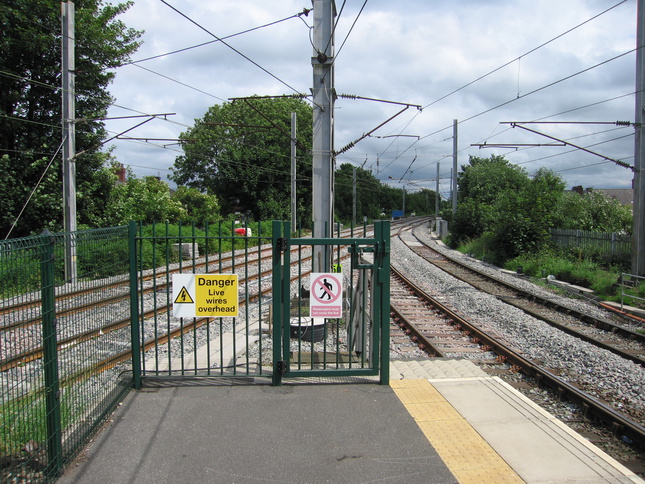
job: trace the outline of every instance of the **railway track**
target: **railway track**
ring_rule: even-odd
[[[484,272],[464,265],[431,248],[416,237],[417,244],[406,243],[417,255],[452,276],[480,290],[497,298],[507,304],[513,306],[561,331],[641,365],[645,367],[645,334],[638,332],[632,327],[626,327],[624,323],[614,322],[607,318],[599,318],[578,310],[573,309],[553,298],[543,298]]]
[[[57,345],[59,350],[71,350],[82,343],[90,342],[100,349],[100,340],[108,335],[123,332],[118,338],[129,342],[131,321],[129,312],[130,296],[129,277],[124,276],[104,283],[95,282],[77,291],[71,291],[57,295]],[[188,269],[192,272],[238,272],[240,276],[239,286],[257,286],[257,290],[240,299],[238,304],[242,307],[272,293],[270,284],[263,287],[262,280],[270,280],[272,268],[262,269],[261,263],[271,264],[272,247],[264,246],[239,254],[225,254],[218,258],[212,257],[168,269],[148,271],[141,279],[139,298],[143,299],[154,294],[168,292],[172,275]],[[44,356],[40,332],[41,318],[32,316],[32,309],[40,307],[40,300],[35,298],[22,303],[5,305],[2,309],[3,323],[0,327],[0,338],[2,342],[2,354],[0,360],[0,371],[8,371],[39,360]],[[143,351],[147,351],[167,344],[171,341],[196,330],[205,324],[208,318],[198,318],[169,329],[165,334],[157,335],[142,342]],[[96,361],[94,367],[96,371],[103,371],[131,358],[131,351],[125,350]],[[140,316],[145,325],[153,324],[157,317],[171,311],[172,304],[155,304],[155,308],[145,312]],[[311,259],[311,255],[303,255],[301,249],[295,247],[292,251],[293,267]],[[123,313],[122,317],[104,322],[100,311]],[[87,321],[98,321],[87,328],[77,328],[76,320],[78,316]],[[406,223],[400,223],[393,227],[393,233],[406,227]],[[352,237],[352,231],[346,230],[341,233],[341,238]],[[60,376],[64,379],[76,379],[74,372]],[[292,281],[307,274],[302,272],[297,276],[293,276]],[[367,236],[366,227],[362,233]]]
[[[618,438],[626,439],[635,443],[641,448],[645,448],[645,427],[587,393],[579,389],[576,385],[566,382],[557,374],[527,358],[504,342],[501,335],[490,334],[482,330],[432,296],[426,293],[401,273],[393,269],[391,283],[391,315],[395,323],[413,342],[416,346],[430,357],[444,357],[467,358],[485,367],[485,371],[497,374],[502,371],[515,373],[521,372],[533,378],[541,385],[548,387],[557,394],[559,398],[572,401],[580,405],[586,418],[599,420],[609,427]],[[393,335],[393,346],[401,337]]]
[[[423,291],[416,289],[410,292],[402,278],[393,275],[391,285],[392,313],[398,327],[404,326],[401,335],[393,335],[391,350],[403,355],[411,353],[470,359],[475,361],[491,374],[524,372],[540,383],[550,388],[559,396],[577,402],[587,416],[605,422],[614,433],[643,446],[645,442],[645,433],[641,425],[598,399],[580,390],[576,385],[564,382],[561,376],[526,358],[511,347],[500,334],[486,334],[468,322],[466,318],[447,307],[438,297],[430,303]],[[558,313],[564,321],[560,324],[575,331],[592,333],[602,330],[601,340],[615,339],[610,344],[630,355],[631,360],[642,366],[641,342],[632,329],[623,330],[620,325],[608,320],[590,319],[589,315],[575,313],[566,307],[558,312],[551,307],[548,311]],[[60,348],[72,348],[83,342],[100,339],[106,333],[122,331],[124,340],[129,341],[129,329],[130,321],[128,312],[122,319],[77,333],[70,333],[58,341]],[[75,304],[82,296],[69,296],[59,314],[60,319],[83,311],[88,319],[92,317],[90,312],[98,307],[124,306],[129,294],[129,286],[125,296],[112,294],[88,305]],[[144,340],[144,352],[168,344],[172,341],[205,325],[209,318],[200,318],[171,329],[166,334]],[[485,284],[491,284],[487,292],[494,294],[506,303],[530,302],[534,316],[543,310],[536,307],[540,302],[533,295],[517,293],[517,288],[502,288],[491,283],[477,282],[484,291]],[[449,265],[461,280],[476,279],[444,256],[427,251],[418,239],[411,247],[417,255],[443,269]],[[42,351],[39,347],[6,358],[6,346],[0,364],[1,372],[41,359]],[[98,358],[91,372],[100,373],[132,358],[130,349],[124,349],[105,358]],[[269,278],[271,270],[241,275],[240,285],[252,282],[258,286],[254,298],[270,296],[271,286],[262,287],[262,280]],[[145,283],[145,291],[165,291],[171,275],[156,270]],[[84,378],[89,370],[85,369],[83,375],[71,371],[61,375],[64,382]],[[230,264],[221,264],[221,270],[244,269],[240,259],[230,259]],[[152,321],[157,313],[170,311],[170,306],[161,306],[144,315],[143,319]],[[112,289],[95,289],[93,293],[103,293],[120,290],[118,284],[112,283]],[[40,323],[37,318],[25,319],[23,325]],[[401,226],[392,229],[392,237],[405,228]],[[14,332],[20,325],[0,329]],[[240,300],[241,307],[254,299]],[[19,313],[16,308],[4,315]],[[490,277],[480,274],[482,281]],[[548,300],[547,305],[552,306],[554,301]],[[297,254],[293,259],[297,259],[303,254]]]

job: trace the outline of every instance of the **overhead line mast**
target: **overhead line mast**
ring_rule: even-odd
[[[75,283],[77,276],[77,262],[76,245],[73,239],[77,226],[76,200],[75,125],[75,8],[74,2],[61,2],[62,24],[62,100],[63,172],[63,203],[64,229],[68,234],[65,245],[65,280]]]
[[[314,229],[313,238],[324,238],[331,237],[333,230],[334,170],[333,147],[333,121],[334,103],[336,95],[334,87],[334,43],[333,20],[336,15],[335,0],[312,0],[314,13],[313,42],[314,52],[311,60],[313,68],[313,170],[313,201],[312,205]],[[314,246],[313,271],[318,272],[327,272],[330,267],[331,259],[324,246]]]
[[[631,272],[636,275],[645,276],[645,218],[645,177],[643,177],[643,154],[645,150],[645,139],[642,134],[642,127],[644,106],[643,89],[645,89],[645,53],[643,49],[645,42],[645,0],[637,0],[636,63],[635,116],[634,122],[635,126],[635,140],[634,163],[635,170],[634,179],[632,254]]]

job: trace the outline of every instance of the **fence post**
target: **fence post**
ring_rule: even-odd
[[[138,281],[137,258],[136,246],[137,222],[129,222],[129,244],[130,266],[130,297],[131,329],[132,366],[134,385],[134,389],[141,390],[141,364],[139,322],[138,299]]]
[[[376,281],[380,291],[378,302],[373,300],[371,303],[376,306],[380,305],[379,317],[380,331],[380,385],[389,385],[389,379],[390,375],[389,366],[390,336],[390,321],[389,317],[390,313],[390,221],[382,221],[375,225],[375,237],[379,246],[379,264],[376,270]]]
[[[55,259],[54,248],[55,240],[50,231],[46,230],[42,233],[41,272],[42,335],[43,343],[43,367],[45,382],[45,403],[47,434],[47,447],[48,457],[47,474],[51,476],[59,476],[62,469],[62,441],[58,363],[57,337],[56,333],[55,292]]]
[[[272,313],[273,321],[273,363],[272,386],[282,386],[282,374],[284,369],[282,359],[282,333],[284,305],[282,290],[283,289],[282,270],[282,253],[284,249],[281,244],[283,239],[282,234],[283,224],[279,221],[273,221],[272,227],[273,265],[273,277],[272,281],[273,287]]]

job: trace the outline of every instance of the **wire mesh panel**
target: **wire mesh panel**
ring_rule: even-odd
[[[70,462],[132,384],[129,361],[131,357],[129,333],[128,238],[127,226],[67,234],[45,234],[35,237],[0,242],[0,279],[2,283],[2,338],[0,342],[0,383],[1,387],[0,430],[3,463],[0,481],[37,482],[57,477],[66,463]],[[75,248],[76,270],[74,274],[66,274],[65,256],[71,244]]]
[[[313,239],[302,237],[291,237],[289,223],[276,222],[273,229],[274,245],[273,351],[274,369],[273,384],[280,385],[282,378],[334,376],[381,376],[381,383],[388,383],[389,374],[389,222],[376,223],[372,234],[358,238],[350,231],[333,238]],[[325,263],[318,269],[314,261],[317,253],[322,254]]]
[[[132,323],[136,328],[136,347],[140,350],[141,378],[184,377],[255,377],[270,376],[262,362],[263,345],[268,335],[271,260],[270,225],[261,223],[239,224],[221,222],[215,225],[207,225],[200,229],[193,225],[176,227],[165,225],[137,228],[135,249],[136,259],[133,278],[137,281],[137,301]],[[221,287],[218,280],[235,281]],[[212,287],[200,287],[203,281],[207,281]]]

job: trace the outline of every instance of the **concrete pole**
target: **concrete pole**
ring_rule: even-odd
[[[451,179],[452,183],[452,213],[455,214],[457,209],[457,181],[458,159],[458,121],[456,118],[453,122],[453,167]]]
[[[356,226],[357,218],[356,220],[357,213],[356,215],[357,197],[357,174],[356,167],[353,167],[353,222],[354,226]]]
[[[333,230],[334,170],[332,153],[333,149],[333,116],[335,92],[334,87],[334,54],[333,21],[336,14],[335,0],[313,0],[314,17],[313,38],[314,53],[312,58],[313,74],[313,218],[314,225],[313,238],[331,237]],[[326,272],[330,270],[331,253],[322,246],[314,246],[313,271],[318,272]]]
[[[636,66],[636,83],[635,90],[636,94],[635,105],[635,143],[634,160],[635,172],[634,176],[633,223],[632,250],[632,265],[631,272],[636,275],[645,276],[645,176],[643,176],[643,156],[645,152],[645,138],[642,133],[643,114],[645,109],[643,91],[645,87],[645,72],[643,47],[645,43],[645,0],[638,0],[637,7],[637,26],[636,41],[637,45]]]
[[[404,184],[403,188],[402,205],[402,209],[403,217],[405,217],[406,196],[406,191],[405,186]]]
[[[77,230],[76,195],[75,136],[75,4],[71,2],[62,2],[61,6],[62,18],[62,125],[63,147],[62,151],[63,161],[63,193],[64,231],[70,234],[66,237],[65,260],[65,279],[71,282],[75,282],[77,275],[77,267],[76,244],[74,232]]]
[[[297,196],[296,173],[296,151],[297,117],[295,112],[291,112],[291,117],[291,220],[292,228],[296,230],[297,216]]]
[[[440,163],[437,163],[436,187],[435,209],[435,220],[437,220],[438,222],[439,216],[439,210],[440,202],[439,187],[440,167]]]

